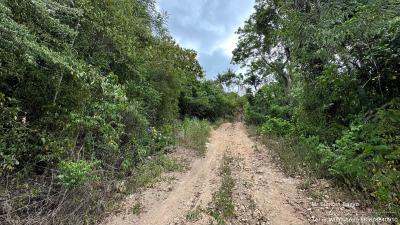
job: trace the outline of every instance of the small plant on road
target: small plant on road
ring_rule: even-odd
[[[135,215],[139,215],[141,211],[141,204],[142,203],[139,202],[135,203],[132,207],[132,213]]]
[[[198,207],[195,208],[195,209],[191,211],[186,215],[186,219],[191,222],[194,222],[199,220],[200,218],[201,220],[203,209],[198,206]]]
[[[232,159],[224,156],[221,168],[222,182],[221,186],[218,192],[213,197],[214,208],[210,209],[210,214],[216,221],[218,225],[222,225],[226,223],[226,220],[234,215],[234,205],[232,197],[232,194],[235,183],[231,175],[231,170],[229,164]]]

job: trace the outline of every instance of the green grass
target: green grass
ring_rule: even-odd
[[[282,168],[287,175],[292,176],[301,175],[305,175],[305,173],[316,173],[308,167],[306,158],[307,154],[307,149],[303,148],[305,147],[299,143],[299,141],[294,138],[286,137],[280,137],[272,135],[264,135],[260,136],[257,132],[257,126],[248,126],[248,131],[249,135],[262,143],[274,151],[270,151],[273,155],[274,160],[278,162],[280,167]]]
[[[191,149],[195,150],[197,152],[201,155],[204,155],[206,151],[206,144],[208,140],[210,128],[211,128],[209,122],[205,120],[199,120],[195,119],[191,120],[186,118],[182,123],[182,129],[180,134],[178,135],[177,140],[178,145]]]
[[[132,213],[135,215],[139,215],[141,213],[141,209],[142,207],[140,202],[137,203],[132,206]]]
[[[186,219],[191,222],[194,222],[199,220],[200,218],[201,220],[203,209],[199,207],[197,207],[193,210],[188,212],[187,216],[186,214]]]
[[[231,175],[231,170],[229,165],[232,159],[225,156],[224,157],[221,167],[222,183],[220,188],[217,193],[213,196],[213,201],[214,205],[212,209],[209,210],[210,215],[215,219],[218,225],[222,225],[226,224],[226,220],[234,216],[234,204],[232,196],[233,189],[235,184],[234,180]]]
[[[132,186],[134,190],[145,187],[150,187],[160,179],[162,173],[165,172],[179,171],[183,170],[184,166],[175,160],[165,155],[158,155],[150,158],[144,161],[138,165],[135,171],[133,179],[131,181]]]

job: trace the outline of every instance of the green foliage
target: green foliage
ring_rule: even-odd
[[[299,91],[298,96],[298,105],[294,112],[294,118],[296,121],[297,127],[296,127],[299,133],[313,136],[316,135],[320,137],[322,141],[332,142],[341,135],[341,131],[347,127],[355,116],[354,115],[361,110],[360,99],[357,95],[357,81],[346,75],[340,75],[337,66],[329,65],[329,67],[323,71],[321,75],[309,84],[305,84],[302,91]]]
[[[290,122],[280,118],[278,118],[267,116],[266,120],[267,121],[263,123],[260,128],[259,131],[261,135],[271,135],[284,136],[291,133],[292,127],[291,123]]]
[[[134,157],[136,161],[140,161],[147,157],[147,156],[163,152],[166,147],[169,147],[175,144],[175,140],[174,136],[175,134],[167,131],[163,131],[154,127],[149,127],[146,131],[141,138],[136,141],[136,150],[134,153]]]
[[[48,170],[62,160],[95,159],[101,160],[104,165],[127,168],[149,155],[162,151],[166,147],[174,144],[174,129],[167,128],[179,118],[190,116],[215,120],[226,115],[233,116],[235,110],[239,107],[236,95],[226,95],[223,90],[212,83],[201,80],[203,72],[196,58],[196,51],[180,48],[161,25],[163,17],[155,11],[154,1],[126,0],[104,4],[95,1],[79,0],[73,2],[53,2],[45,0],[16,2],[7,0],[0,3],[1,15],[1,40],[0,99],[2,112],[0,143],[3,175],[17,170],[29,173],[38,164]]]
[[[318,174],[316,175],[327,176],[326,172],[331,168],[332,164],[338,156],[334,153],[330,147],[320,143],[319,137],[315,136],[305,138],[304,137],[300,139],[300,143],[301,147],[307,149],[305,153],[305,158],[310,168]]]
[[[365,122],[358,121],[358,124],[352,124],[334,144],[330,145],[321,144],[317,137],[304,138],[301,142],[307,149],[307,161],[310,165],[312,169],[318,172],[322,175],[327,176],[326,171],[329,171],[328,175],[342,181],[348,185],[356,188],[363,192],[368,193],[394,212],[398,212],[399,198],[397,191],[399,187],[398,181],[400,177],[398,162],[400,141],[399,143],[400,112],[396,100],[388,105],[386,109],[380,109],[369,121]]]
[[[246,105],[245,110],[245,119],[249,124],[260,125],[264,123],[265,121],[265,115],[261,113],[255,111],[250,105]]]
[[[254,90],[247,93],[249,103],[246,107],[246,122],[260,126],[260,131],[286,136],[283,140],[295,154],[283,150],[281,156],[286,162],[291,155],[294,160],[303,160],[306,167],[319,175],[334,178],[375,199],[377,204],[398,214],[400,206],[398,195],[399,190],[398,157],[399,141],[398,107],[400,63],[399,26],[400,6],[399,1],[350,1],[338,0],[326,2],[316,1],[284,1],[260,0],[255,3],[255,11],[239,30],[239,42],[233,53],[233,61],[249,68],[247,74],[248,86]],[[282,127],[289,126],[285,121],[291,121],[291,133],[283,132]],[[264,80],[266,84],[260,87],[252,85]]]
[[[12,172],[19,167],[21,162],[29,156],[29,152],[27,148],[30,144],[29,138],[32,132],[27,128],[25,119],[20,114],[20,109],[16,105],[15,100],[11,99],[6,100],[3,94],[0,93],[0,111],[2,112],[0,118],[0,132],[1,130],[0,139],[0,162],[0,175],[4,175]]]
[[[206,144],[208,140],[209,134],[209,132],[211,128],[209,122],[206,120],[191,119],[185,118],[181,125],[181,130],[177,138],[178,140],[178,145],[192,149],[196,151],[200,154],[205,154],[206,148]]]
[[[180,47],[168,33],[163,16],[156,8],[156,2],[152,0],[126,0],[105,2],[92,0],[56,1],[42,0],[2,0],[0,5],[0,163],[1,189],[11,192],[7,195],[17,199],[22,196],[30,196],[21,187],[35,179],[40,181],[39,186],[53,185],[50,175],[58,168],[60,172],[59,180],[63,185],[40,190],[38,194],[23,212],[12,210],[8,218],[22,218],[16,223],[29,224],[29,218],[39,221],[45,218],[33,212],[46,211],[53,216],[52,221],[58,221],[56,217],[61,214],[54,202],[42,203],[49,200],[45,191],[55,191],[84,189],[85,178],[94,167],[91,162],[102,162],[97,165],[103,172],[99,180],[104,181],[131,175],[135,167],[150,156],[163,153],[165,149],[175,144],[176,121],[187,116],[213,120],[227,116],[233,116],[242,104],[238,95],[225,93],[221,87],[203,79],[204,75],[195,51]],[[201,132],[188,131],[189,139],[198,140],[194,135],[206,136],[205,124]],[[95,202],[84,202],[79,207],[86,207],[85,213],[91,211]],[[194,147],[204,149],[204,138],[199,142],[195,142]],[[18,188],[10,191],[8,182],[18,183]],[[85,214],[70,221],[84,220]],[[51,192],[50,196],[59,196]],[[36,207],[42,204],[44,208]]]
[[[57,177],[61,184],[67,188],[73,188],[82,185],[91,180],[96,180],[96,176],[94,173],[94,168],[101,163],[98,161],[92,161],[80,160],[75,162],[71,161],[61,161],[59,165],[59,174]]]
[[[240,110],[244,105],[245,99],[237,94],[232,92],[230,93],[225,93],[222,86],[216,81],[200,81],[193,83],[189,86],[187,86],[186,90],[181,95],[179,104],[180,108],[180,113],[185,116],[194,117],[202,119],[208,119],[215,122],[218,118],[225,118],[234,117]]]
[[[290,119],[292,114],[291,109],[289,105],[289,98],[285,96],[284,89],[277,83],[273,83],[275,84],[266,85],[259,89],[254,96],[248,96],[250,104],[246,106],[246,121],[253,124],[260,125],[267,121],[265,115],[269,115],[273,117],[280,118],[286,120]]]
[[[134,178],[132,182],[134,190],[145,187],[150,186],[156,182],[160,177],[162,172],[169,172],[178,170],[182,168],[182,166],[176,160],[172,159],[167,156],[163,155],[155,155],[157,156],[147,158],[147,159],[142,161],[135,169]]]
[[[399,182],[400,175],[399,168],[399,151],[400,141],[399,137],[400,129],[400,112],[397,104],[397,109],[383,109],[377,112],[376,116],[369,123],[358,125],[352,125],[349,131],[345,132],[343,136],[337,141],[333,147],[335,152],[339,155],[338,159],[334,161],[331,172],[335,175],[340,177],[347,182],[357,186],[363,190],[369,192],[384,204],[388,204],[392,207],[400,205],[400,196],[398,196]]]

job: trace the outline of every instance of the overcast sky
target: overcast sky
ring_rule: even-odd
[[[160,9],[168,13],[168,25],[171,34],[182,47],[193,49],[198,52],[198,58],[209,79],[215,77],[219,72],[223,72],[229,67],[234,68],[230,63],[232,55],[231,53],[235,46],[237,39],[235,32],[244,22],[249,17],[253,10],[254,0],[158,0]]]

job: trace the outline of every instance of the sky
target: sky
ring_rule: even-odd
[[[235,31],[240,27],[253,11],[254,0],[158,0],[159,7],[162,11],[166,11],[168,15],[168,26],[171,34],[174,38],[182,47],[196,50],[198,53],[198,60],[205,71],[207,79],[214,79],[218,73],[223,72],[230,68],[238,70],[238,66],[231,65],[232,52],[236,46],[237,38]]]

